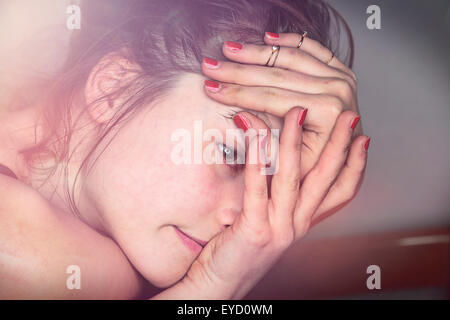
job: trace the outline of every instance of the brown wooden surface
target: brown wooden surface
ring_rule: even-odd
[[[348,296],[405,290],[415,290],[425,288],[442,288],[449,298],[449,248],[450,228],[437,229],[406,231],[382,234],[372,234],[316,241],[300,242],[291,248],[274,267],[248,295],[245,299],[315,299],[340,298]],[[381,290],[369,290],[366,285],[366,281],[369,276],[366,272],[368,265],[378,265],[381,270]]]

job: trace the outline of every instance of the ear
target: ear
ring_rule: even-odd
[[[123,102],[128,98],[125,93],[119,90],[129,84],[136,74],[136,66],[122,56],[116,53],[112,53],[103,57],[91,71],[87,81],[84,92],[87,109],[89,115],[92,120],[98,123],[105,123],[111,120],[118,111]]]

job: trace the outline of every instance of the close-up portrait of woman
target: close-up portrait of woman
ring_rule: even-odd
[[[448,299],[449,202],[448,127],[448,20],[445,1],[438,1],[426,12],[426,1],[414,1],[405,17],[401,15],[405,1],[380,1],[377,6],[367,1],[283,0],[175,0],[3,1],[0,5],[0,73],[0,299],[128,299],[203,300],[280,299]],[[431,22],[419,32],[434,34],[428,37],[413,34],[421,27],[407,15]],[[424,41],[417,49],[415,39]]]

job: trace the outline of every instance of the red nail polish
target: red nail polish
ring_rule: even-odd
[[[203,61],[205,64],[207,66],[211,68],[216,68],[218,65],[218,61],[214,59],[208,57],[204,57],[203,60]]]
[[[355,128],[361,117],[362,116],[357,116],[359,117],[354,118],[351,124],[351,129],[353,130]]]
[[[208,90],[217,92],[218,91],[219,91],[220,84],[218,82],[211,80],[205,80],[204,83]]]
[[[306,117],[306,116],[308,109],[303,109],[299,114],[299,118],[298,122],[299,126],[302,126]]]
[[[371,138],[368,138],[364,145],[364,149],[367,151],[368,150]]]
[[[266,32],[266,36],[270,38],[274,38],[278,39],[279,38],[279,34],[277,33],[270,32]]]
[[[228,49],[232,50],[233,51],[238,51],[242,49],[243,45],[237,42],[227,41],[225,41],[225,43]]]
[[[234,116],[233,119],[237,127],[241,129],[245,132],[246,131],[250,128],[250,123],[248,120],[248,119],[241,115],[238,114]]]

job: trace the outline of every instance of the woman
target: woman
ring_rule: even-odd
[[[329,49],[330,8],[320,1],[268,0],[260,1],[189,0],[139,1],[86,1],[81,8],[83,23],[81,30],[73,33],[66,64],[60,72],[37,88],[44,94],[32,105],[2,116],[2,154],[0,161],[9,173],[0,176],[1,205],[0,210],[1,275],[0,296],[4,298],[124,298],[151,297],[157,299],[238,299],[244,297],[289,246],[303,236],[311,225],[340,209],[356,195],[364,176],[369,138],[362,134],[357,105],[355,75]],[[173,134],[178,130],[195,136],[195,124],[200,122],[203,128],[226,134],[227,129],[281,131],[279,149],[275,138],[263,139],[260,133],[235,145],[216,138],[213,143],[224,155],[247,156],[245,164],[213,163],[175,163]],[[277,168],[272,175],[260,174],[266,163],[248,161],[251,148],[261,155],[278,157]],[[77,266],[81,282],[75,290],[68,283],[70,266]]]

